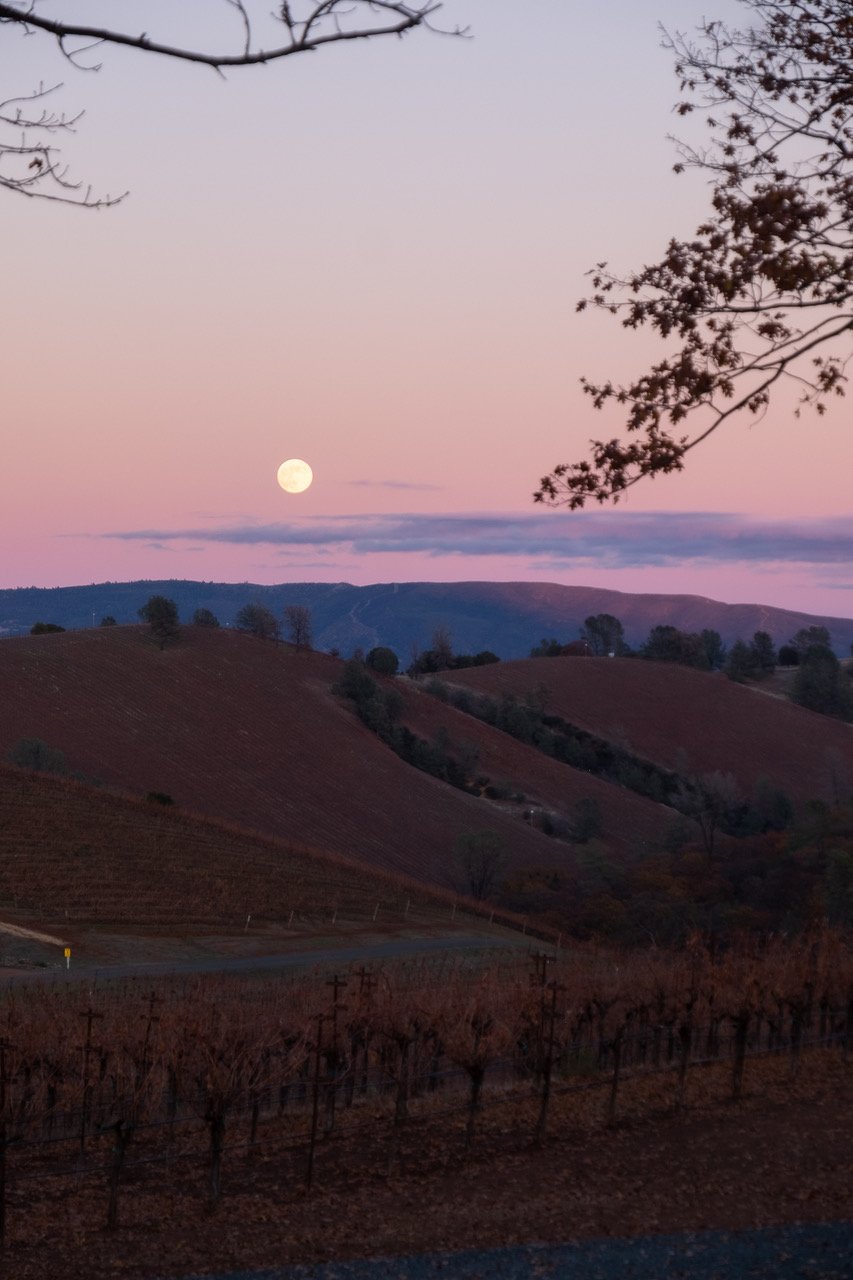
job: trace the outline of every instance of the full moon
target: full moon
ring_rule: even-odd
[[[301,459],[289,459],[280,465],[277,472],[278,483],[283,490],[290,493],[300,493],[308,489],[313,479],[313,472],[311,467]]]

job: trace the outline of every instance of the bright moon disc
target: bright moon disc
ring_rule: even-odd
[[[299,493],[308,489],[313,479],[313,472],[311,467],[301,459],[289,459],[281,464],[277,472],[277,480],[282,489],[290,493]]]

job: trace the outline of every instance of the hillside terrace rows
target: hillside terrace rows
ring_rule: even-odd
[[[831,774],[845,774],[848,789],[853,789],[853,727],[801,708],[783,699],[730,681],[719,673],[704,673],[673,664],[622,658],[582,658],[562,657],[521,660],[448,673],[447,680],[493,697],[508,693],[520,699],[541,685],[546,691],[546,711],[602,738],[625,743],[634,754],[669,769],[698,774],[716,771],[731,772],[748,797],[762,776],[783,789],[799,804],[816,798],[833,803]]]
[[[276,837],[337,853],[453,888],[453,848],[461,833],[491,828],[501,836],[513,867],[572,867],[572,851],[521,821],[524,805],[539,805],[566,814],[580,798],[594,796],[604,813],[606,838],[623,857],[657,839],[668,819],[668,811],[623,789],[558,763],[490,728],[429,699],[404,679],[394,682],[404,698],[403,720],[426,738],[445,730],[452,742],[469,744],[478,754],[478,771],[524,795],[524,804],[504,805],[457,791],[401,762],[331,691],[343,664],[326,654],[302,652],[233,632],[184,627],[180,643],[160,651],[139,627],[120,627],[7,640],[0,647],[0,756],[24,738],[38,738],[65,754],[69,769],[135,793],[164,792],[182,807]]]
[[[459,834],[491,826],[500,833],[515,865],[549,865],[564,858],[552,841],[490,803],[457,791],[403,764],[330,692],[342,665],[329,655],[302,652],[233,632],[185,628],[180,643],[160,651],[139,628],[114,628],[5,640],[0,649],[0,758],[23,738],[38,738],[64,753],[70,770],[139,795],[155,790],[171,796],[177,805],[271,836],[327,850],[450,888],[448,865]]]
[[[115,794],[72,780],[41,775],[0,766],[0,912],[17,922],[46,922],[63,934],[82,925],[131,925],[136,929],[215,927],[241,931],[249,914],[257,925],[330,921],[338,913],[343,921],[371,921],[376,914],[379,928],[389,922],[450,920],[456,906],[467,913],[476,907],[456,895],[316,849],[275,840],[145,800]]]
[[[514,809],[531,812],[539,808],[563,816],[571,814],[580,800],[595,800],[601,814],[604,843],[622,858],[634,858],[651,849],[660,838],[672,814],[666,808],[625,788],[554,759],[424,693],[421,697],[407,698],[404,722],[414,733],[431,740],[444,728],[454,742],[475,744],[478,752],[478,772],[495,782],[507,781],[526,798],[524,803]],[[457,683],[455,671],[439,675],[437,679]]]

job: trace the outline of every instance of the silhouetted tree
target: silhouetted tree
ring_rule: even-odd
[[[543,657],[552,657],[561,656],[564,651],[564,647],[555,637],[550,638],[544,638],[540,641],[539,645],[532,648],[530,652],[530,658]]]
[[[815,644],[802,653],[793,682],[790,695],[793,701],[811,710],[847,721],[853,719],[853,691],[837,657],[827,645]]]
[[[754,680],[761,680],[772,674],[776,667],[777,655],[771,636],[766,631],[756,631],[750,644],[738,639],[732,647],[725,669],[729,678],[738,682],[749,679]]]
[[[659,625],[652,628],[646,641],[640,650],[640,655],[644,658],[655,661],[669,662],[704,669],[708,668],[708,661],[700,634],[686,633],[671,625]]]
[[[473,654],[460,654],[454,655],[451,666],[452,669],[457,670],[498,663],[501,659],[492,651],[484,650]]]
[[[312,649],[312,617],[310,609],[303,605],[294,604],[286,607],[284,611],[284,622],[288,641],[298,649]]]
[[[677,171],[696,167],[709,177],[709,214],[690,239],[672,239],[661,259],[621,279],[600,262],[592,274],[592,297],[583,302],[616,315],[630,330],[649,328],[669,345],[666,354],[632,382],[582,383],[596,408],[625,405],[627,438],[593,441],[590,459],[558,466],[542,480],[535,499],[577,508],[589,501],[614,499],[641,477],[681,470],[687,453],[735,414],[764,415],[775,387],[789,379],[800,389],[802,401],[822,412],[829,398],[842,393],[844,360],[853,337],[853,72],[850,0],[740,0],[756,24],[732,27],[712,18],[702,21],[699,42],[666,34],[684,99],[676,105],[679,115],[701,110],[711,131],[696,148],[681,144]]]
[[[607,613],[603,613],[587,617],[580,632],[581,639],[586,642],[594,656],[606,656],[611,653],[618,655],[624,653],[627,647],[624,641],[624,627],[619,619]]]
[[[101,620],[99,624],[100,627],[111,627],[117,625],[116,619],[111,615],[105,615]]]
[[[754,652],[757,664],[762,675],[769,675],[774,671],[777,663],[777,654],[772,638],[766,631],[759,630],[754,633],[752,641],[752,648]]]
[[[831,640],[829,631],[826,627],[818,625],[812,625],[798,630],[789,642],[801,657],[808,649],[817,646],[831,648]]]
[[[192,619],[192,625],[211,628],[218,628],[220,624],[218,619],[209,608],[200,607],[194,611]]]
[[[703,629],[700,634],[701,648],[707,662],[708,668],[712,670],[721,670],[726,663],[726,648],[720,635],[715,629]]]
[[[454,847],[455,854],[464,874],[467,892],[476,900],[489,898],[506,866],[505,844],[501,836],[492,829],[464,833],[458,837]]]
[[[35,635],[55,633],[60,633],[65,631],[64,627],[58,624],[51,623],[39,622],[34,623],[30,630],[30,634]]]
[[[683,781],[673,801],[674,805],[678,810],[697,824],[708,857],[714,856],[717,831],[731,828],[740,819],[745,803],[732,773],[714,771],[697,776],[691,776]]]
[[[263,606],[256,603],[250,603],[243,606],[238,612],[235,618],[235,627],[258,638],[278,640],[280,635],[280,629],[278,621],[274,614]]]
[[[162,651],[166,643],[179,637],[180,632],[179,627],[178,611],[175,602],[161,595],[153,595],[139,610],[139,616],[142,621],[148,623],[152,637],[157,641]]]
[[[454,654],[449,631],[441,625],[434,630],[430,649],[420,652],[414,649],[411,663],[407,670],[408,675],[434,674],[447,670],[461,669],[496,663],[500,661],[498,655],[486,649],[475,654]]]
[[[737,682],[756,678],[759,673],[759,668],[756,654],[752,646],[740,639],[734,642],[729,652],[725,670],[729,678]]]

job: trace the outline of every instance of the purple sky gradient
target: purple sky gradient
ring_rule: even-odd
[[[676,87],[655,23],[689,30],[706,9],[692,0],[613,0],[605,6],[572,6],[564,0],[445,0],[444,21],[471,24],[472,40],[427,37],[337,49],[220,79],[210,72],[106,49],[100,74],[75,73],[46,43],[3,35],[4,83],[11,92],[62,79],[61,106],[88,111],[66,152],[73,171],[99,189],[132,190],[124,204],[98,214],[3,196],[4,276],[2,586],[51,585],[164,576],[240,581],[543,580],[643,591],[680,591],[851,616],[850,407],[844,400],[825,418],[792,418],[794,394],[780,399],[762,424],[734,423],[694,455],[685,474],[635,487],[617,507],[579,515],[536,509],[529,498],[541,475],[559,461],[579,459],[590,436],[615,434],[619,421],[596,414],[579,390],[579,376],[627,378],[658,349],[605,317],[574,313],[588,267],[604,258],[625,269],[658,256],[669,234],[688,234],[705,213],[701,176],[674,177],[668,132],[692,126],[671,116]],[[288,496],[275,483],[278,463],[295,455],[312,464],[316,482],[304,495]],[[174,19],[174,4],[107,5],[141,30]],[[207,29],[217,6],[190,0],[180,12]],[[732,0],[715,0],[713,14],[729,18],[740,9]],[[225,44],[234,22],[225,4],[217,17]],[[84,12],[95,21],[106,7],[93,1]]]

